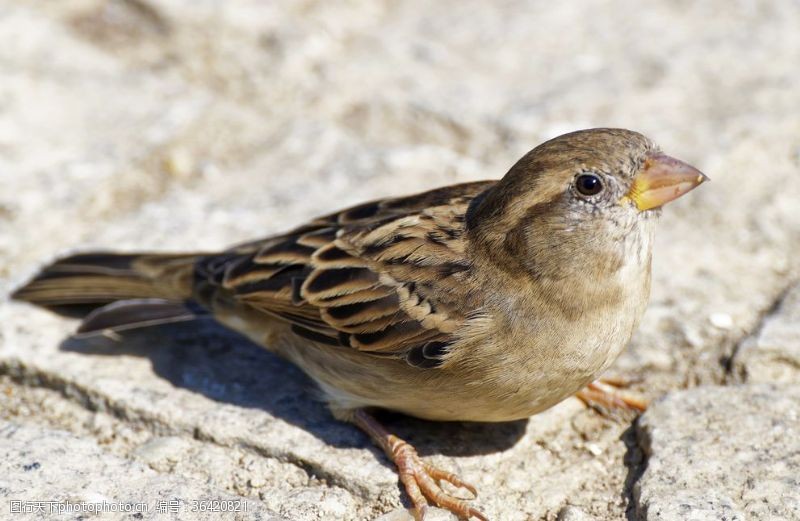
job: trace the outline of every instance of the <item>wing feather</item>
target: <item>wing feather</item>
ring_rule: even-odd
[[[405,357],[413,366],[437,367],[452,337],[480,298],[467,290],[471,267],[465,256],[465,214],[471,199],[490,186],[492,182],[463,184],[401,198],[373,201],[313,220],[308,224],[283,235],[241,245],[221,255],[206,258],[196,271],[206,284],[216,285],[223,298],[229,298],[290,323],[295,334],[322,344],[342,345],[367,352]]]

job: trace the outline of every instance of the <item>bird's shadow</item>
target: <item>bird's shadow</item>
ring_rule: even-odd
[[[355,427],[338,421],[333,418],[314,383],[297,367],[211,320],[188,322],[126,332],[119,340],[98,336],[82,338],[70,337],[61,342],[60,350],[86,354],[112,356],[124,354],[149,358],[155,373],[176,386],[199,393],[213,400],[246,408],[261,409],[307,431],[328,445],[343,448],[371,446],[368,438]],[[421,455],[437,454],[460,456],[487,454],[505,450],[513,446],[525,433],[527,420],[503,423],[431,422],[387,412],[380,414],[380,419],[388,429],[416,446]]]

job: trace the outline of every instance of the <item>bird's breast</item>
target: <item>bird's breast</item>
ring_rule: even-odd
[[[539,298],[531,291],[520,291],[506,296],[490,315],[482,317],[466,327],[475,329],[464,334],[464,344],[456,347],[457,353],[448,369],[458,375],[469,394],[459,398],[482,416],[481,421],[502,421],[523,418],[542,411],[570,396],[595,379],[610,366],[628,343],[644,310],[649,289],[649,271],[632,271],[636,283],[608,280],[606,288],[600,288],[590,297],[590,291],[570,293],[576,296],[573,302]]]

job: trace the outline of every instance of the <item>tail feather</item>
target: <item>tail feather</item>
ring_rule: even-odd
[[[205,311],[189,303],[177,302],[154,298],[117,301],[98,308],[87,315],[76,332],[76,337],[92,336],[98,334],[119,333],[124,331],[192,320],[205,315]]]
[[[32,280],[13,294],[12,298],[60,311],[72,307],[95,307],[122,300],[156,298],[175,301],[182,301],[191,298],[194,261],[201,255],[195,254],[166,255],[162,254],[121,254],[99,252],[74,255],[60,259],[45,268]]]

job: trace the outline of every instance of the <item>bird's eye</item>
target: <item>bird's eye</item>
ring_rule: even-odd
[[[592,174],[580,174],[575,181],[575,186],[578,192],[583,195],[588,196],[598,195],[603,189],[603,184],[599,176]]]

